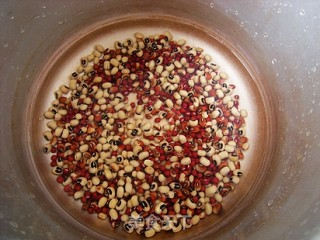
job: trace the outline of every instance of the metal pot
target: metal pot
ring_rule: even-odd
[[[40,239],[101,238],[111,238],[118,239],[126,237],[138,238],[136,235],[127,235],[121,229],[114,231],[108,224],[94,221],[92,217],[80,212],[78,207],[64,196],[46,171],[47,163],[41,152],[41,141],[39,137],[43,128],[42,110],[49,101],[48,93],[58,84],[53,76],[58,76],[58,59],[72,60],[86,49],[85,44],[103,37],[103,29],[111,29],[108,36],[114,40],[133,30],[174,29],[178,35],[200,39],[208,46],[216,44],[216,51],[227,54],[237,75],[250,79],[240,88],[248,91],[246,100],[253,117],[251,138],[255,140],[249,153],[248,176],[226,203],[226,211],[220,219],[213,218],[190,229],[174,235],[160,234],[156,238],[170,237],[175,238],[207,238],[212,235],[216,239],[315,239],[319,238],[320,195],[315,186],[320,177],[316,155],[319,151],[320,144],[317,133],[316,119],[319,115],[319,85],[317,81],[319,62],[319,50],[315,45],[320,33],[318,26],[319,18],[317,11],[317,1],[285,3],[273,1],[246,2],[228,1],[163,1],[159,2],[141,1],[111,1],[91,1],[37,2],[5,1],[0,11],[2,48],[1,55],[1,139],[1,204],[0,216],[2,236],[9,239],[24,238]]]

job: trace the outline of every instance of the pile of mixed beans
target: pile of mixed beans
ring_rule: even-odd
[[[146,37],[140,33],[134,33],[134,39],[129,38],[122,42],[118,41],[114,43],[114,48],[106,48],[96,44],[92,53],[80,59],[79,67],[71,74],[68,85],[62,85],[55,93],[55,99],[44,115],[48,120],[46,124],[48,128],[43,134],[47,142],[43,149],[45,153],[51,153],[51,161],[52,173],[56,175],[56,181],[62,185],[65,192],[82,203],[82,209],[91,214],[96,213],[99,219],[108,219],[114,228],[122,224],[125,230],[130,233],[135,232],[150,237],[162,230],[177,232],[196,224],[208,215],[221,213],[223,199],[238,183],[242,174],[239,160],[243,159],[243,151],[249,147],[246,135],[245,120],[248,111],[239,108],[239,96],[234,94],[235,85],[227,83],[228,75],[220,70],[218,65],[201,48],[188,46],[185,40],[174,41],[169,31],[163,34]],[[149,216],[158,220],[146,223]],[[169,216],[171,221],[162,221]]]

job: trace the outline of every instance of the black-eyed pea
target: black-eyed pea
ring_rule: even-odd
[[[124,228],[126,232],[131,233],[133,232],[135,227],[134,224],[135,223],[133,223],[129,221],[130,222],[125,222],[123,225]]]
[[[240,169],[237,169],[233,171],[233,175],[239,177],[241,177],[243,173],[242,172]]]
[[[169,220],[171,219],[166,219],[163,224],[165,225],[162,226],[162,230],[167,231],[173,230],[172,229],[174,226],[173,221]]]
[[[116,194],[115,189],[112,187],[108,187],[106,190],[106,195],[110,198],[108,199],[112,199],[115,198]]]
[[[155,213],[160,214],[161,214],[166,207],[166,204],[162,202],[158,203],[155,207]]]
[[[60,167],[57,166],[52,168],[52,173],[56,175],[61,175],[63,173],[63,169]]]
[[[65,179],[62,184],[64,186],[70,185],[72,183],[72,179],[73,178],[69,177]]]
[[[52,144],[48,143],[44,145],[43,148],[43,152],[46,153],[50,153],[52,148]]]
[[[192,202],[190,198],[187,198],[186,201],[186,206],[191,209],[195,209],[197,207],[196,203]]]
[[[175,223],[172,229],[172,232],[176,233],[181,231],[182,229],[182,225],[180,222],[179,224],[176,225]]]
[[[229,158],[228,156],[229,160],[230,160],[234,162],[237,162],[239,158],[238,157],[236,153],[233,153],[229,154]]]
[[[148,201],[147,201],[144,199],[142,199],[140,203],[140,204],[143,208],[144,213],[145,212],[149,212],[150,210],[151,209],[149,204]]]
[[[154,182],[150,184],[150,191],[157,191],[158,187],[158,183],[156,182]]]
[[[117,211],[123,211],[121,210],[125,209],[127,202],[123,199],[119,199],[115,208]]]
[[[237,184],[240,182],[240,178],[237,176],[232,176],[231,179],[230,179],[232,183]]]

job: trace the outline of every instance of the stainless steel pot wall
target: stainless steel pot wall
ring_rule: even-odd
[[[37,122],[28,122],[29,101],[34,85],[48,58],[63,44],[65,39],[79,33],[79,29],[94,23],[120,17],[162,16],[175,17],[189,21],[221,34],[221,38],[240,51],[249,62],[261,81],[260,90],[268,94],[267,113],[271,115],[267,123],[271,126],[272,154],[260,153],[273,159],[265,170],[266,174],[255,195],[231,222],[214,232],[215,239],[320,239],[320,191],[316,188],[320,179],[317,155],[320,149],[318,117],[320,116],[319,81],[320,50],[317,46],[317,41],[320,37],[319,21],[320,17],[318,10],[320,6],[319,1],[172,1],[102,1],[2,1],[0,12],[0,27],[1,43],[0,47],[1,97],[1,139],[0,150],[1,158],[0,230],[2,239],[49,239],[92,238],[100,236],[85,229],[47,197],[40,184],[33,161],[31,157],[39,152],[31,152],[28,129],[37,129]],[[182,234],[183,238],[206,237],[208,233],[200,233],[194,237],[192,230]],[[258,125],[262,132],[264,126]],[[109,236],[117,236],[115,232]]]

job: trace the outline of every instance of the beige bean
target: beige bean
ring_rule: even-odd
[[[195,127],[198,126],[198,120],[189,120],[189,124],[191,127]]]
[[[234,171],[236,169],[235,165],[233,161],[228,161],[228,166],[230,170],[230,171]]]
[[[110,219],[117,220],[118,218],[118,212],[114,209],[110,209],[109,214],[109,216],[112,218]]]
[[[244,150],[248,150],[249,148],[249,143],[244,143],[242,146],[243,151]]]
[[[99,177],[95,176],[93,178],[92,176],[92,180],[91,178],[93,184],[95,185],[99,185],[100,184],[100,180]]]
[[[205,166],[209,166],[211,162],[210,161],[210,160],[205,157],[200,157],[200,160],[199,160],[202,165]]]
[[[119,186],[117,189],[117,196],[118,198],[122,198],[124,195],[124,190],[123,186]]]
[[[68,129],[64,129],[61,135],[61,137],[65,139],[68,138],[69,134],[69,130]]]
[[[207,197],[213,197],[217,190],[218,190],[217,187],[218,186],[212,185],[207,187],[206,186],[205,193]]]
[[[220,171],[220,173],[222,176],[226,176],[229,172],[230,171],[229,167],[225,166],[227,167],[223,167]]]
[[[57,127],[57,122],[55,121],[51,121],[47,122],[47,127],[53,130],[55,130]]]
[[[248,110],[242,109],[240,111],[240,115],[244,118],[246,118],[248,114],[247,111]]]
[[[110,75],[115,75],[119,70],[119,68],[118,67],[114,67],[112,68],[110,73],[112,74]]]
[[[148,159],[144,160],[144,165],[148,167],[152,167],[154,163],[154,162]]]
[[[186,139],[185,135],[179,135],[178,138],[181,144],[182,143],[183,144],[187,142],[187,137]]]
[[[107,214],[106,214],[102,212],[101,211],[98,215],[98,218],[104,220],[108,219],[107,218]]]
[[[145,231],[145,237],[149,238],[150,237],[154,236],[156,232],[155,231],[153,228],[151,228]]]
[[[149,157],[149,153],[146,151],[139,153],[138,158],[140,159],[138,160],[143,160]]]
[[[119,201],[115,198],[114,198],[110,200],[109,205],[108,205],[110,209],[114,209],[116,206],[118,202]]]
[[[138,197],[139,196],[135,195],[131,197],[130,201],[132,205],[132,207],[135,207],[139,205]]]
[[[222,79],[226,80],[227,78],[228,80],[228,74],[224,72],[220,72],[219,75],[221,78]]]
[[[170,190],[171,189],[167,186],[159,186],[158,189],[159,192],[164,193],[168,193]]]
[[[77,87],[77,80],[75,79],[70,79],[69,82],[69,89],[71,90],[75,90]]]
[[[138,170],[137,175],[136,177],[141,180],[144,180],[145,178],[145,173],[141,171],[139,171]]]
[[[207,154],[205,150],[198,150],[197,153],[198,156],[203,157],[207,155],[205,154]]]
[[[240,117],[241,115],[237,108],[236,107],[232,107],[231,110],[231,114],[236,117]]]
[[[211,215],[212,213],[212,207],[211,203],[207,202],[206,204],[205,202],[205,214],[207,215]]]
[[[79,199],[83,197],[84,196],[84,192],[85,191],[81,190],[74,193],[74,199]]]
[[[162,105],[162,101],[158,99],[154,104],[154,106],[153,104],[154,109],[159,110]]]
[[[191,219],[192,226],[193,225],[195,225],[199,223],[200,219],[201,218],[197,215],[194,215]]]
[[[109,180],[113,179],[113,177],[112,173],[109,169],[105,169],[104,172],[105,177]]]
[[[229,156],[227,151],[223,151],[218,154],[218,155],[221,159],[225,159],[229,157],[227,156]]]
[[[98,202],[98,207],[102,208],[103,207],[106,205],[108,199],[107,198],[103,196],[103,197],[100,198]]]
[[[84,144],[79,147],[80,152],[83,152],[81,153],[86,152],[87,152],[89,148],[88,144]]]
[[[191,158],[190,157],[186,157],[182,159],[181,162],[182,165],[189,165],[191,162]]]
[[[131,194],[133,189],[132,183],[127,182],[125,185],[125,192],[129,194]]]
[[[235,148],[233,146],[229,145],[225,145],[225,146],[224,150],[228,152],[229,153],[236,151],[235,150]]]

